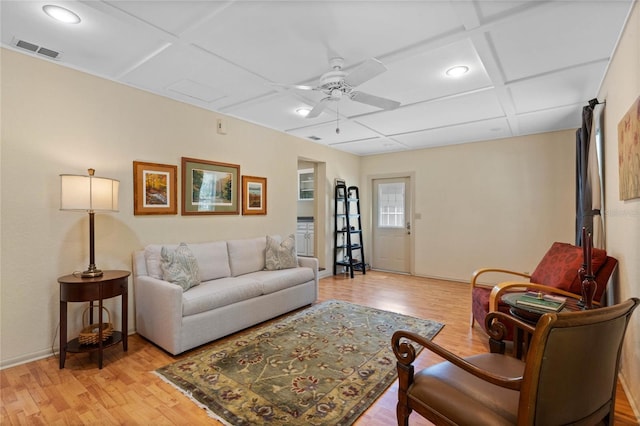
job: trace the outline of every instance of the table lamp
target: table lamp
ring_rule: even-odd
[[[119,181],[114,179],[99,177],[94,177],[95,169],[88,169],[88,175],[77,175],[61,174],[61,187],[60,210],[77,211],[85,211],[89,213],[90,259],[88,269],[81,274],[82,277],[98,277],[103,275],[102,271],[96,267],[95,263],[94,234],[94,218],[95,212],[113,212],[118,211],[118,197]]]

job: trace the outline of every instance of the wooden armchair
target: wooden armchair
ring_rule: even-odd
[[[476,320],[486,332],[485,321],[486,315],[492,311],[498,310],[507,313],[510,307],[500,302],[500,295],[506,291],[521,291],[528,289],[562,295],[575,298],[581,296],[581,282],[578,276],[578,271],[584,262],[582,248],[565,243],[554,242],[551,247],[531,274],[499,268],[483,268],[474,272],[471,279],[471,298],[472,302],[471,319],[471,328]],[[596,293],[593,300],[596,306],[602,302],[607,284],[617,265],[617,259],[606,255],[606,251],[594,248],[592,252],[592,267],[597,285]],[[483,274],[498,273],[508,276],[523,278],[518,281],[508,281],[498,284],[500,290],[493,291],[494,285],[481,284],[480,280]]]
[[[594,424],[602,421],[613,426],[617,376],[622,343],[631,314],[640,302],[636,297],[621,304],[593,310],[543,314],[533,333],[532,344],[525,361],[500,353],[485,353],[462,359],[446,349],[412,332],[396,331],[392,338],[392,346],[397,359],[399,382],[397,410],[397,424],[407,426],[410,413],[415,411],[437,425],[515,425]],[[443,357],[445,361],[415,373],[413,363],[417,354],[412,341]],[[502,322],[521,323],[511,316],[493,311],[490,316]]]

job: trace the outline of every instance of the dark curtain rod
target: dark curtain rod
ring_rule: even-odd
[[[599,102],[597,98],[594,98],[588,101],[588,105],[592,108],[596,107],[595,106],[595,105],[602,104],[606,104],[606,101],[600,102]]]

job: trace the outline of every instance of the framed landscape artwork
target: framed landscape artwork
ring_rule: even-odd
[[[618,124],[618,135],[619,151],[618,155],[619,167],[619,184],[620,200],[627,200],[640,198],[640,97],[638,97],[629,110]]]
[[[242,190],[243,194],[242,199],[242,215],[267,215],[267,179],[262,177],[248,176],[242,176]]]
[[[177,214],[177,166],[161,164],[133,161],[134,187],[134,215],[148,215]]]
[[[182,157],[182,215],[239,214],[240,167],[239,165]]]

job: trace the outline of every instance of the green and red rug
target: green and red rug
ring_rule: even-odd
[[[395,357],[390,344],[391,336],[395,330],[409,330],[432,339],[443,327],[441,323],[334,300],[317,304],[275,322],[224,341],[205,350],[157,370],[157,374],[206,409],[211,416],[228,425],[350,425],[372,404],[397,377]]]

